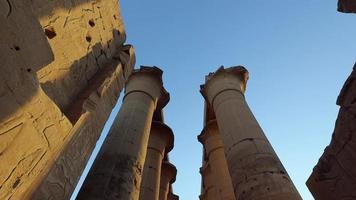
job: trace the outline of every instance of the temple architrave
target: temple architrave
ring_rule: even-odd
[[[205,126],[202,133],[198,137],[204,148],[204,159],[201,171],[203,182],[202,194],[200,199],[204,200],[215,199],[231,199],[268,200],[302,200],[300,196],[282,164],[249,108],[245,100],[244,94],[249,76],[248,71],[241,66],[227,68],[221,67],[217,71],[206,76],[206,80],[205,84],[201,86],[201,92],[206,101],[205,112]]]

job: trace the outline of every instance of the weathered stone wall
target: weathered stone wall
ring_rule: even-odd
[[[74,188],[107,119],[118,98],[120,92],[135,63],[133,48],[128,45],[123,45],[125,38],[124,28],[119,11],[118,2],[113,0],[107,1],[80,0],[70,1],[57,0],[51,1],[40,0],[28,1],[8,1],[0,1],[0,22],[3,26],[0,30],[0,179],[0,199],[68,199]]]
[[[356,161],[356,63],[352,73],[347,80],[338,98],[337,103],[340,107],[339,113],[335,128],[330,145],[325,150],[314,170],[307,182],[307,186],[312,193],[315,199],[319,200],[356,199],[356,167],[355,169]]]
[[[339,0],[338,3],[338,10],[339,12],[350,13],[356,13],[356,1],[354,0]]]

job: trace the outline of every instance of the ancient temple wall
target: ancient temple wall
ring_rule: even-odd
[[[0,1],[0,22],[2,26],[0,33],[2,37],[0,44],[0,179],[0,199],[65,199],[70,196],[109,115],[118,98],[120,92],[135,63],[134,49],[128,45],[124,45],[125,35],[117,1],[65,1],[61,0],[53,1],[36,0],[31,2],[23,1]]]
[[[339,0],[338,3],[338,9],[336,9],[340,12],[349,13],[356,13],[356,2],[353,0]]]
[[[325,149],[323,154],[319,160],[307,182],[308,187],[316,200],[352,199],[356,198],[356,171],[355,167],[356,161],[356,137],[355,139],[356,130],[356,63],[353,70],[353,71],[347,80],[338,98],[337,103],[340,107],[340,109],[336,123],[335,128],[330,145]]]

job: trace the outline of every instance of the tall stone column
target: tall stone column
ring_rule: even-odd
[[[217,193],[217,200],[235,200],[235,195],[234,193],[230,175],[228,169],[224,151],[224,147],[221,138],[218,128],[216,120],[210,120],[205,126],[202,132],[198,137],[198,140],[204,145],[205,153],[208,158],[208,161],[211,169],[212,175],[214,178],[214,183]]]
[[[151,126],[153,113],[156,107],[163,107],[168,101],[168,95],[163,87],[162,78],[162,71],[155,67],[142,67],[138,70],[135,70],[129,79],[126,86],[125,95],[122,106],[96,159],[78,195],[77,199],[91,200],[92,199],[114,199],[137,200],[139,197],[139,193],[142,175],[147,149],[149,133]],[[157,105],[157,101],[166,97],[166,101],[161,101],[162,105]]]
[[[161,173],[160,184],[159,200],[167,200],[168,198],[168,194],[170,189],[170,185],[175,182],[177,171],[176,167],[172,164],[168,162],[163,162],[162,165]]]
[[[161,122],[153,121],[152,123],[148,146],[147,154],[143,172],[143,175],[139,200],[158,200],[159,198],[160,184],[161,168],[164,155],[173,149],[174,140],[174,136],[172,130],[168,126]]]
[[[217,200],[218,198],[218,194],[216,188],[215,178],[214,176],[209,162],[205,162],[203,166],[203,167],[200,168],[200,172],[203,178],[202,180],[203,182],[203,190],[201,196],[200,194],[200,199],[203,200]]]
[[[300,196],[283,166],[263,132],[257,121],[250,110],[245,100],[244,95],[248,78],[248,71],[242,66],[225,69],[222,67],[214,73],[209,75],[205,85],[201,85],[201,91],[203,95],[210,104],[215,112],[216,117],[223,142],[227,161],[235,193],[236,199],[261,200],[301,200]]]

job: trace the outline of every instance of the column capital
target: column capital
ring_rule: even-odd
[[[163,162],[162,165],[162,172],[163,176],[168,178],[170,181],[169,183],[171,184],[175,182],[177,173],[177,171],[176,167],[172,164],[168,162]]]
[[[166,141],[165,154],[166,154],[172,150],[174,146],[174,135],[172,129],[167,125],[161,122],[157,121],[153,121],[151,127],[151,135],[155,134],[160,138],[158,139],[162,139]]]
[[[242,66],[236,66],[225,69],[222,65],[217,71],[206,76],[206,83],[200,86],[200,91],[204,98],[213,106],[213,103],[216,96],[225,91],[232,90],[238,91],[242,94],[244,94],[249,76],[248,70]]]
[[[156,103],[156,109],[161,109],[166,106],[170,99],[170,95],[165,89],[163,85],[162,75],[163,71],[157,67],[140,66],[140,69],[135,69],[131,75],[128,79],[125,89],[125,95],[124,99],[130,94],[136,92],[142,92],[146,94],[152,98]]]
[[[218,125],[216,119],[212,120],[210,120],[208,121],[198,137],[198,141],[204,145],[204,144],[208,137],[209,137],[218,133]]]

